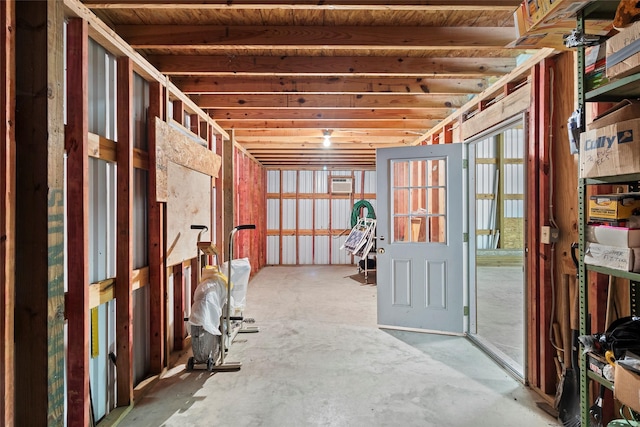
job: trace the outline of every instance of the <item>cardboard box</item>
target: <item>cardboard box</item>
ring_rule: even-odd
[[[591,220],[618,220],[630,218],[632,215],[640,213],[640,193],[635,192],[633,193],[624,193],[602,194],[591,196],[589,202],[589,216]]]
[[[524,0],[522,3],[526,5],[524,10],[531,28],[535,28],[543,25],[547,25],[562,21],[569,21],[573,17],[574,24],[573,28],[575,28],[575,14],[592,0],[584,0],[580,1],[572,0]]]
[[[551,2],[539,0],[535,1],[524,0],[514,13],[515,35],[515,40],[506,46],[513,48],[537,48],[548,47],[565,50],[569,49],[564,45],[564,37],[572,32],[576,27],[575,11],[582,7],[576,7],[576,2],[565,2],[565,8],[559,8],[557,13],[553,13],[545,17],[544,12],[550,12]],[[612,27],[611,20],[589,20],[585,23],[587,34],[607,35]],[[563,1],[555,0],[552,7],[560,6]],[[583,5],[590,2],[577,2]]]
[[[588,242],[585,249],[584,264],[600,266],[618,270],[636,272],[640,272],[640,248],[626,248],[603,245],[596,243]]]
[[[640,101],[625,99],[615,105],[605,112],[594,118],[592,122],[587,126],[587,130],[597,129],[616,124],[616,123],[640,118]]]
[[[579,173],[581,178],[608,176],[635,173],[640,173],[640,118],[617,123],[582,133],[580,139],[580,158]]]
[[[618,364],[615,369],[615,379],[614,396],[617,400],[635,411],[640,411],[640,376],[626,369],[622,366]]]
[[[634,73],[640,70],[640,21],[639,21],[624,29],[619,33],[609,38],[606,43],[606,72],[608,78],[620,78]]]
[[[600,225],[597,226],[589,225],[586,230],[586,238],[588,242],[597,243],[604,245],[629,248],[636,247],[636,248],[640,247],[640,229],[632,229],[624,227],[615,227]]]

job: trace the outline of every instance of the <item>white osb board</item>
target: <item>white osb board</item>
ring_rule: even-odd
[[[167,212],[166,216],[167,228],[167,255],[166,265],[170,266],[178,264],[185,260],[196,257],[197,251],[197,235],[200,230],[191,230],[191,225],[211,225],[211,206],[212,178],[208,175],[198,172],[172,162],[167,162]],[[202,241],[210,241],[210,230],[201,236]]]

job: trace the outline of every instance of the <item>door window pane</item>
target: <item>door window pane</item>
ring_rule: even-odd
[[[393,218],[391,222],[393,229],[392,233],[394,242],[425,242],[446,243],[446,158],[439,159],[407,160],[393,160],[391,170],[393,171],[391,192],[393,205],[391,210]]]

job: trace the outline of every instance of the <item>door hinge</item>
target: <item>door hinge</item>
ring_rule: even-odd
[[[463,242],[466,243],[469,241],[469,233],[465,232],[464,234],[463,232]]]
[[[463,159],[462,162],[462,168],[464,169],[468,169],[468,159]]]
[[[467,316],[469,315],[469,306],[464,306],[463,311],[464,311],[464,315]]]

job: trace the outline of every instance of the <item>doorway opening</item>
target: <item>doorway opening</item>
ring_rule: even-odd
[[[518,378],[523,379],[526,365],[525,282],[524,234],[525,230],[525,196],[526,174],[525,166],[526,134],[524,116],[519,116],[469,141],[469,192],[470,256],[475,259],[475,268],[470,269],[470,300],[469,337]]]

